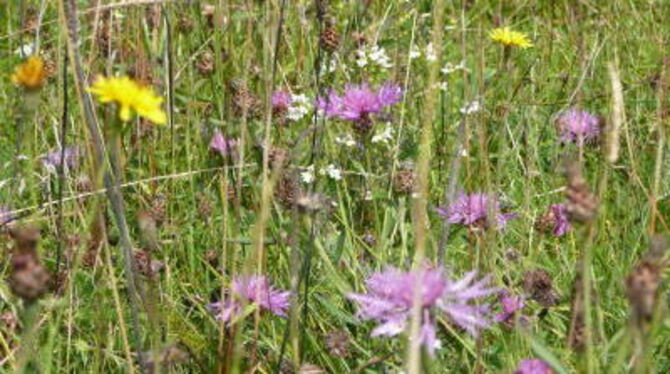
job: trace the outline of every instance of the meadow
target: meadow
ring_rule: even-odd
[[[0,4],[0,262],[0,373],[518,373],[670,373],[670,323],[666,279],[670,202],[670,165],[667,138],[670,115],[670,0],[445,1],[233,0],[7,0]]]

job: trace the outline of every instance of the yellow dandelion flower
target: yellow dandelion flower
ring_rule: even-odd
[[[26,61],[17,66],[11,77],[12,82],[29,90],[37,90],[43,86],[47,77],[44,60],[38,56],[30,56]]]
[[[490,38],[495,41],[500,43],[506,46],[511,46],[523,48],[528,48],[533,46],[533,45],[526,34],[520,32],[514,31],[507,27],[500,28],[496,28],[490,32]]]
[[[131,119],[133,112],[142,117],[143,117],[156,124],[161,125],[166,123],[167,119],[166,115],[161,106],[163,99],[155,94],[150,88],[142,86],[127,76],[121,77],[115,77],[107,78],[100,75],[88,91],[96,95],[101,103],[116,103],[119,107],[119,118],[123,121],[128,121]]]

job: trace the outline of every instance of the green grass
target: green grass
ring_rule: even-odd
[[[94,149],[70,64],[63,78],[63,59],[67,49],[67,33],[59,2],[9,0],[0,13],[0,204],[20,213],[20,221],[42,227],[41,256],[48,269],[55,269],[59,243],[64,236],[79,236],[79,246],[59,245],[79,255],[68,271],[71,279],[62,295],[48,294],[30,307],[13,294],[5,282],[0,282],[0,311],[13,313],[21,322],[19,328],[1,327],[0,354],[3,372],[124,372],[141,370],[135,352],[163,352],[174,343],[190,357],[162,372],[277,372],[281,354],[286,362],[317,365],[327,372],[397,373],[407,368],[407,337],[369,338],[374,322],[359,321],[345,293],[364,290],[367,275],[391,265],[408,270],[419,252],[435,265],[444,228],[434,208],[442,204],[452,177],[458,190],[491,192],[519,216],[504,229],[475,238],[464,228],[450,227],[443,266],[460,275],[474,268],[491,274],[494,283],[521,295],[524,272],[543,268],[551,274],[561,302],[544,312],[539,304],[529,299],[523,311],[529,323],[513,329],[494,323],[478,341],[442,320],[437,334],[443,345],[434,358],[422,354],[423,372],[512,372],[522,358],[539,357],[551,363],[558,372],[669,372],[670,323],[664,287],[658,299],[658,315],[649,328],[647,345],[640,347],[631,323],[625,279],[647,250],[652,235],[668,232],[670,182],[667,144],[670,68],[661,61],[668,58],[670,2],[664,1],[376,1],[333,1],[328,12],[342,40],[335,56],[319,49],[316,3],[304,1],[217,2],[213,28],[201,13],[202,2],[163,2],[157,26],[149,23],[147,5],[114,6],[110,13],[96,12],[91,2],[79,2],[79,53],[86,76],[131,74],[142,78],[165,98],[173,87],[172,125],[154,128],[138,121],[128,122],[122,136],[122,189],[133,246],[140,248],[143,242],[136,216],[165,201],[165,219],[158,229],[158,249],[152,255],[166,266],[154,279],[139,277],[147,293],[140,303],[141,343],[135,340],[123,254],[111,206],[104,192],[76,199],[78,178],[97,175],[93,160]],[[273,90],[284,87],[313,98],[326,87],[342,88],[347,82],[397,82],[405,88],[404,100],[390,111],[393,141],[346,147],[335,140],[353,132],[349,123],[307,117],[280,127],[263,104],[259,116],[246,118],[235,111],[229,81],[242,78],[264,104]],[[235,275],[259,270],[269,276],[277,287],[297,290],[289,320],[252,309],[228,332],[204,307]],[[604,145],[561,145],[554,124],[555,114],[574,106],[603,116],[610,126],[614,107],[608,64],[617,67],[622,84],[625,116],[616,163],[606,161]],[[532,227],[549,204],[564,202],[563,160],[577,155],[590,186],[600,199],[599,217],[589,226],[578,226],[561,239],[543,235]],[[45,11],[39,29],[41,53],[58,67],[34,103],[8,79],[21,58],[13,51],[35,38],[35,29],[19,32],[30,8]],[[311,214],[284,207],[268,188],[276,180],[314,164],[317,171],[332,163],[345,171],[340,181],[315,172],[316,182],[300,186],[328,198],[328,208]],[[582,254],[591,253],[589,277],[595,291],[590,304],[593,344],[582,354],[567,346],[572,288]],[[59,143],[64,94],[67,98],[67,144],[76,144],[86,151],[82,165],[65,178],[63,204],[58,204],[58,178],[41,167],[40,157]],[[409,161],[420,167],[428,161],[426,208],[414,197],[394,191],[393,177]],[[214,129],[243,140],[241,167],[224,169],[224,160],[207,148]],[[107,235],[98,264],[92,268],[81,265],[94,216],[107,215]],[[386,49],[393,67],[355,64],[356,34]],[[530,35],[533,48],[505,50],[487,37],[490,30],[503,24]],[[285,169],[264,174],[262,140],[291,152]],[[325,337],[334,330],[346,330],[351,338],[348,358],[331,355]],[[111,55],[102,54],[94,20],[107,15],[117,23],[109,37]],[[108,137],[117,112],[95,103],[103,134]],[[196,66],[204,51],[214,51],[214,72],[203,75]],[[10,275],[11,239],[3,233],[3,279]],[[442,40],[437,63],[426,60],[424,52],[430,40]],[[447,75],[439,71],[448,61],[455,65],[463,61],[467,69]],[[483,110],[465,117],[459,110],[476,99]],[[443,5],[443,27],[433,27],[433,13]],[[423,53],[418,59],[408,58],[412,43]],[[220,261],[212,266],[205,256],[212,249]],[[275,56],[275,44],[280,16],[284,19]],[[363,240],[367,233],[377,238],[371,246]],[[227,186],[234,187],[236,198],[228,198]],[[426,217],[425,237],[417,228]],[[180,29],[185,20],[193,23],[189,30]],[[378,120],[372,134],[385,129]],[[435,87],[446,81],[446,91]]]

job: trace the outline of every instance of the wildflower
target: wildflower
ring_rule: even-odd
[[[520,363],[514,374],[551,374],[553,372],[547,363],[539,359],[523,359]]]
[[[283,112],[288,109],[292,102],[292,97],[290,93],[286,91],[280,90],[282,91],[276,91],[272,93],[271,99],[271,103],[273,110],[279,112]]]
[[[465,61],[461,61],[459,64],[455,65],[450,62],[447,62],[444,67],[440,70],[442,73],[446,75],[451,74],[459,70],[469,71],[465,65]]]
[[[490,222],[495,220],[497,226],[504,227],[509,220],[515,218],[517,214],[504,214],[500,213],[499,203],[488,195],[480,193],[466,194],[462,193],[456,200],[456,201],[447,207],[437,209],[437,213],[450,223],[473,227],[488,227]],[[493,214],[490,217],[489,213]]]
[[[436,61],[437,59],[437,55],[436,55],[433,43],[432,42],[428,44],[425,49],[425,56],[427,61],[432,62]]]
[[[571,109],[559,115],[556,121],[556,125],[560,134],[562,140],[582,143],[583,142],[592,142],[600,135],[603,119],[598,116],[590,114],[589,112],[575,109]]]
[[[393,140],[393,130],[392,128],[388,123],[384,130],[374,135],[371,140],[372,143],[387,143]]]
[[[384,109],[398,102],[402,99],[402,90],[399,86],[388,83],[381,87],[375,93],[367,84],[359,85],[348,85],[345,89],[344,95],[340,96],[333,92],[330,92],[327,98],[319,98],[317,101],[317,108],[321,110],[328,117],[335,117],[343,120],[352,122],[356,125],[356,129],[365,132],[371,128],[372,122],[371,116],[381,114]]]
[[[35,44],[34,42],[30,42],[21,46],[14,51],[14,54],[21,56],[21,57],[26,56],[30,56],[34,54],[35,50]]]
[[[524,300],[520,296],[514,295],[507,291],[502,291],[499,296],[499,300],[503,311],[494,317],[497,322],[513,322],[516,315],[518,311],[522,309],[525,305]]]
[[[247,277],[240,277],[233,280],[231,289],[228,296],[223,300],[209,304],[208,309],[216,313],[217,320],[224,322],[228,322],[242,312],[242,307],[244,303],[252,304],[258,307],[262,310],[267,310],[280,317],[286,317],[286,313],[289,305],[290,292],[277,290],[271,286],[266,277],[262,276],[251,276]]]
[[[351,338],[348,333],[344,330],[336,330],[328,333],[325,338],[326,343],[326,347],[331,355],[335,357],[345,358],[349,356],[349,347],[351,342]]]
[[[371,275],[366,282],[368,293],[352,293],[346,296],[358,304],[358,317],[367,320],[374,320],[379,323],[371,332],[371,337],[384,336],[394,336],[406,330],[414,302],[414,292],[419,292],[421,327],[419,339],[431,355],[441,345],[436,336],[436,313],[443,313],[455,324],[463,328],[473,335],[477,334],[479,328],[487,327],[489,323],[487,316],[487,305],[474,305],[469,302],[491,295],[496,290],[485,286],[489,282],[486,278],[474,283],[476,272],[469,272],[461,280],[453,281],[447,277],[442,269],[424,266],[418,269],[406,272],[393,268]]]
[[[216,130],[213,135],[209,145],[210,150],[217,152],[223,157],[234,156],[238,143],[236,139],[226,139],[220,131]]]
[[[356,64],[360,67],[366,67],[369,63],[373,63],[379,67],[386,69],[390,68],[394,65],[387,54],[385,49],[376,45],[374,45],[366,49],[360,49],[356,51],[357,58],[356,59]]]
[[[56,149],[50,152],[43,158],[42,162],[44,167],[50,172],[54,172],[63,165],[66,169],[74,169],[77,165],[79,157],[78,147],[66,147],[64,150],[60,149]],[[63,157],[61,160],[61,155]]]
[[[461,108],[460,111],[462,114],[466,114],[466,115],[475,113],[480,111],[481,109],[481,103],[477,100],[473,100],[473,101],[466,103],[466,105]]]
[[[536,224],[536,228],[541,231],[546,232],[551,231],[553,235],[559,237],[565,235],[571,228],[571,224],[569,222],[565,204],[552,204],[547,212],[542,215],[538,220]]]
[[[353,138],[351,134],[347,133],[344,135],[335,137],[335,143],[348,147],[354,147],[356,144],[356,142]]]
[[[496,28],[490,32],[490,38],[495,41],[500,43],[507,47],[511,46],[515,47],[526,48],[532,47],[533,45],[526,34],[520,32],[514,31],[507,27],[500,28]]]
[[[17,66],[11,77],[12,82],[17,85],[23,86],[26,90],[36,90],[41,88],[45,83],[47,76],[44,60],[38,56],[30,56],[21,64]]]
[[[0,206],[0,226],[4,226],[6,224],[10,222],[14,219],[13,215],[11,214],[11,210],[6,206]]]
[[[302,94],[295,94],[291,96],[290,101],[290,105],[288,106],[286,115],[289,120],[293,121],[297,121],[301,119],[309,113],[312,109],[312,102],[306,95]]]
[[[337,167],[333,164],[329,164],[326,168],[321,170],[321,174],[323,174],[327,175],[332,179],[338,181],[342,179],[342,170]]]
[[[311,165],[310,166],[300,173],[300,178],[303,183],[309,184],[313,183],[315,179],[314,171],[314,167],[315,166]]]
[[[167,119],[166,115],[161,108],[162,98],[156,95],[150,88],[141,86],[129,77],[115,77],[107,78],[100,75],[88,91],[98,96],[101,103],[116,103],[119,107],[119,118],[123,121],[129,121],[134,110],[141,117],[143,117],[156,124],[161,125],[166,123]]]
[[[412,45],[410,48],[409,54],[409,58],[412,60],[420,57],[421,56],[421,52],[420,51],[416,45]]]

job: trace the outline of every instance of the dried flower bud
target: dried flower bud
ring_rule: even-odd
[[[214,54],[210,51],[205,51],[200,55],[195,64],[198,71],[203,75],[210,75],[214,70],[215,62],[214,58]]]
[[[665,264],[663,260],[664,254],[667,248],[667,243],[665,238],[660,236],[656,236],[651,239],[650,249],[645,255],[643,259],[636,265],[626,279],[626,286],[627,296],[632,309],[632,318],[638,327],[643,327],[652,320],[658,302],[659,290],[662,279],[662,272]]]
[[[581,167],[575,160],[568,162],[566,168],[566,174],[568,182],[566,193],[567,200],[565,208],[568,218],[572,222],[585,223],[592,220],[596,217],[598,208],[598,202],[596,196],[590,192],[587,182],[582,176]]]
[[[553,288],[553,281],[551,275],[546,270],[540,269],[539,270],[529,271],[524,274],[523,281],[523,288],[528,297],[536,301],[541,305],[545,307],[550,307],[556,305],[558,300],[558,296]]]
[[[326,339],[326,346],[328,351],[331,355],[336,357],[345,358],[349,356],[350,352],[349,353],[350,338],[349,334],[343,330],[336,330],[327,334]]]
[[[414,190],[416,182],[416,172],[412,169],[404,169],[398,171],[394,177],[393,181],[393,185],[396,192],[404,194],[411,194]]]
[[[320,36],[320,44],[323,49],[329,52],[334,52],[338,49],[340,42],[339,35],[335,27],[331,24],[327,24],[322,32]]]

